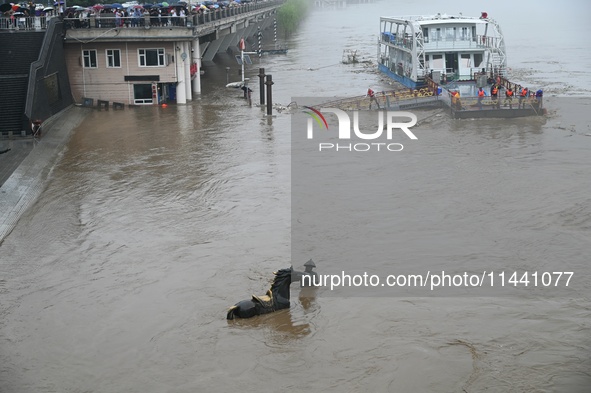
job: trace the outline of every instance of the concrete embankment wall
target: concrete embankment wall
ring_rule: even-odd
[[[75,128],[79,126],[85,117],[90,113],[91,109],[72,106],[58,113],[43,123],[42,136],[40,140],[36,142],[30,153],[23,158],[13,158],[23,160],[0,188],[0,243],[13,230],[23,213],[32,206],[45,188],[50,174],[60,157],[60,153],[64,148]],[[13,151],[1,158],[5,160],[10,160],[11,156],[7,155]],[[12,149],[19,149],[16,145]]]

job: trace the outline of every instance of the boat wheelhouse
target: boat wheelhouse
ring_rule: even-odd
[[[453,16],[441,14],[430,16],[381,17],[378,56],[378,67],[381,72],[411,88],[423,87],[427,76],[437,83],[445,83],[450,81],[473,80],[480,74],[506,75],[506,59],[504,39],[499,25],[484,12],[480,17]]]

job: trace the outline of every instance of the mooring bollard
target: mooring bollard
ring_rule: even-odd
[[[270,116],[272,115],[272,85],[274,84],[272,80],[272,75],[266,75],[266,81],[265,83],[267,87],[267,115]]]
[[[265,69],[263,68],[259,68],[259,73],[258,75],[260,79],[260,105],[263,106],[265,105],[265,91],[264,87],[265,81],[264,82],[265,74]]]

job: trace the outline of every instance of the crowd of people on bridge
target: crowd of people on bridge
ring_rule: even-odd
[[[0,10],[1,19],[0,28],[33,28],[34,17],[44,17],[48,18],[58,16],[65,18],[68,28],[110,27],[137,27],[146,25],[157,26],[185,26],[188,17],[207,14],[228,8],[241,7],[248,4],[261,2],[269,0],[224,0],[215,2],[209,1],[196,2],[190,4],[184,1],[176,2],[172,4],[165,2],[154,4],[138,4],[134,2],[122,4],[117,3],[109,4],[97,4],[91,7],[72,6],[65,8],[63,0],[57,0],[52,7],[39,4],[30,3],[14,4],[10,3],[2,4]]]

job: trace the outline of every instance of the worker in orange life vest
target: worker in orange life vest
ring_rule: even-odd
[[[498,109],[500,106],[500,104],[498,98],[498,87],[496,84],[491,86],[491,98],[493,102],[493,106],[494,104]]]
[[[478,92],[478,104],[480,111],[482,108],[482,100],[484,99],[485,95],[485,93],[481,86]]]
[[[512,99],[514,94],[512,89],[510,87],[508,88],[507,88],[505,93],[505,97],[504,106],[506,107],[508,103],[511,110],[512,108]]]
[[[527,87],[525,87],[521,90],[520,94],[519,99],[518,105],[519,103],[519,108],[521,108],[523,102],[523,108],[525,108],[525,104],[524,100],[526,99],[528,95],[528,91]]]

